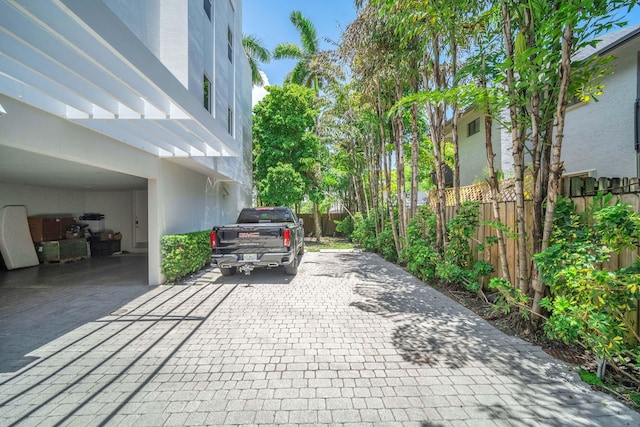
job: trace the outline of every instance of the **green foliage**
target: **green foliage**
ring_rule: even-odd
[[[342,220],[335,220],[336,226],[336,231],[346,237],[351,238],[354,231],[354,220],[349,216],[348,216]]]
[[[509,282],[501,278],[492,278],[488,285],[489,289],[493,289],[498,291],[498,296],[495,302],[495,310],[498,310],[506,314],[509,313],[514,306],[521,308],[521,312],[524,317],[528,317],[528,313],[526,309],[529,305],[530,298],[520,289],[515,287]]]
[[[398,261],[398,254],[396,248],[392,230],[391,229],[391,225],[388,221],[385,225],[384,230],[379,233],[377,240],[377,249],[380,254],[387,260],[393,262]]]
[[[586,383],[590,385],[594,385],[596,386],[603,387],[604,385],[603,381],[595,374],[590,372],[583,369],[580,369],[578,372],[581,379]]]
[[[639,348],[626,343],[625,337],[632,333],[633,327],[625,318],[625,314],[634,308],[640,293],[640,276],[638,268],[639,260],[634,267],[613,271],[602,270],[602,263],[625,248],[636,248],[640,239],[640,216],[621,202],[608,206],[609,198],[598,196],[584,215],[578,215],[572,202],[562,199],[558,202],[552,237],[553,245],[533,257],[543,278],[550,289],[552,295],[541,302],[542,306],[552,313],[545,326],[548,336],[570,342],[580,342],[601,358],[607,360],[630,351],[637,356]]]
[[[420,207],[413,218],[409,222],[407,230],[407,245],[405,246],[401,257],[410,272],[423,281],[431,281],[436,279],[436,267],[440,259],[440,255],[435,251],[436,221],[436,217],[432,210],[429,206],[425,205]]]
[[[281,164],[288,164],[296,171],[303,180],[305,194],[311,194],[314,189],[319,162],[320,150],[319,140],[313,131],[318,113],[315,103],[315,94],[313,90],[296,85],[291,84],[284,87],[272,86],[266,87],[269,93],[254,108],[253,126],[254,156],[254,182],[260,183],[268,178],[270,170],[277,167]]]
[[[304,196],[305,183],[303,179],[298,172],[294,170],[291,164],[278,163],[276,166],[269,168],[266,178],[258,183],[258,189],[262,201],[265,205],[272,206],[292,206],[301,202]]]
[[[376,252],[377,250],[377,242],[375,224],[375,219],[371,216],[364,216],[359,212],[355,213],[354,230],[352,236],[354,241],[360,244],[363,249],[367,251]]]
[[[458,215],[451,219],[447,225],[448,241],[443,258],[436,268],[436,276],[442,280],[450,282],[463,284],[468,291],[476,292],[482,288],[478,281],[479,277],[489,275],[493,270],[491,265],[483,261],[474,262],[470,241],[475,234],[479,225],[479,204],[475,202],[466,202],[461,205]]]
[[[161,237],[161,251],[162,259],[161,270],[168,282],[173,282],[189,274],[199,270],[209,263],[211,258],[210,235],[210,231],[207,230],[178,235],[169,235]]]

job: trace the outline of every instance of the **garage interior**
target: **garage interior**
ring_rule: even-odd
[[[94,251],[87,256],[56,262],[42,259],[39,266],[8,271],[4,265],[0,270],[0,286],[43,286],[61,284],[96,284],[108,282],[112,284],[148,284],[148,267],[147,244],[148,236],[147,179],[110,171],[7,146],[0,145],[0,207],[7,205],[25,205],[28,216],[57,216],[71,217],[80,222],[80,217],[88,212],[104,214],[104,231],[98,229],[90,239]],[[82,229],[80,234],[65,236],[82,240],[86,231]],[[101,231],[109,234],[100,242]]]
[[[54,215],[67,214],[77,218],[87,212],[99,212],[105,215],[105,227],[121,233],[120,253],[110,255],[102,254],[67,262],[42,262],[36,266],[9,270],[0,267],[0,372],[13,372],[34,360],[31,352],[55,338],[85,323],[109,314],[131,300],[149,290],[149,272],[147,248],[147,179],[114,172],[6,146],[0,145],[0,207],[10,204],[26,206],[28,215]]]

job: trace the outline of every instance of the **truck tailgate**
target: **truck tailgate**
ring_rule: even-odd
[[[244,225],[220,227],[217,231],[218,243],[220,249],[224,248],[225,252],[230,253],[242,253],[250,250],[257,253],[269,252],[271,250],[283,250],[283,234],[282,230],[288,226],[285,224],[270,224],[266,226]]]

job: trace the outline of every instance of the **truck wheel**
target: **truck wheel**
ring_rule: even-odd
[[[237,269],[236,267],[224,268],[221,267],[220,270],[222,275],[225,276],[232,276],[236,273]]]
[[[296,255],[294,262],[291,264],[287,266],[285,266],[285,273],[288,275],[295,275],[297,274],[298,266],[298,258]]]
[[[301,246],[301,248],[299,252],[299,255],[303,255],[305,252],[305,247],[304,242]]]

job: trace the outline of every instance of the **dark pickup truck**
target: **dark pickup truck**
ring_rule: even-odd
[[[286,273],[292,275],[296,275],[300,256],[304,253],[304,231],[302,219],[298,219],[291,209],[284,207],[259,207],[255,208],[246,208],[241,211],[235,224],[215,227],[211,230],[212,263],[220,268],[222,275],[231,277],[238,269],[248,275],[254,268],[261,267],[273,268],[283,266]]]

